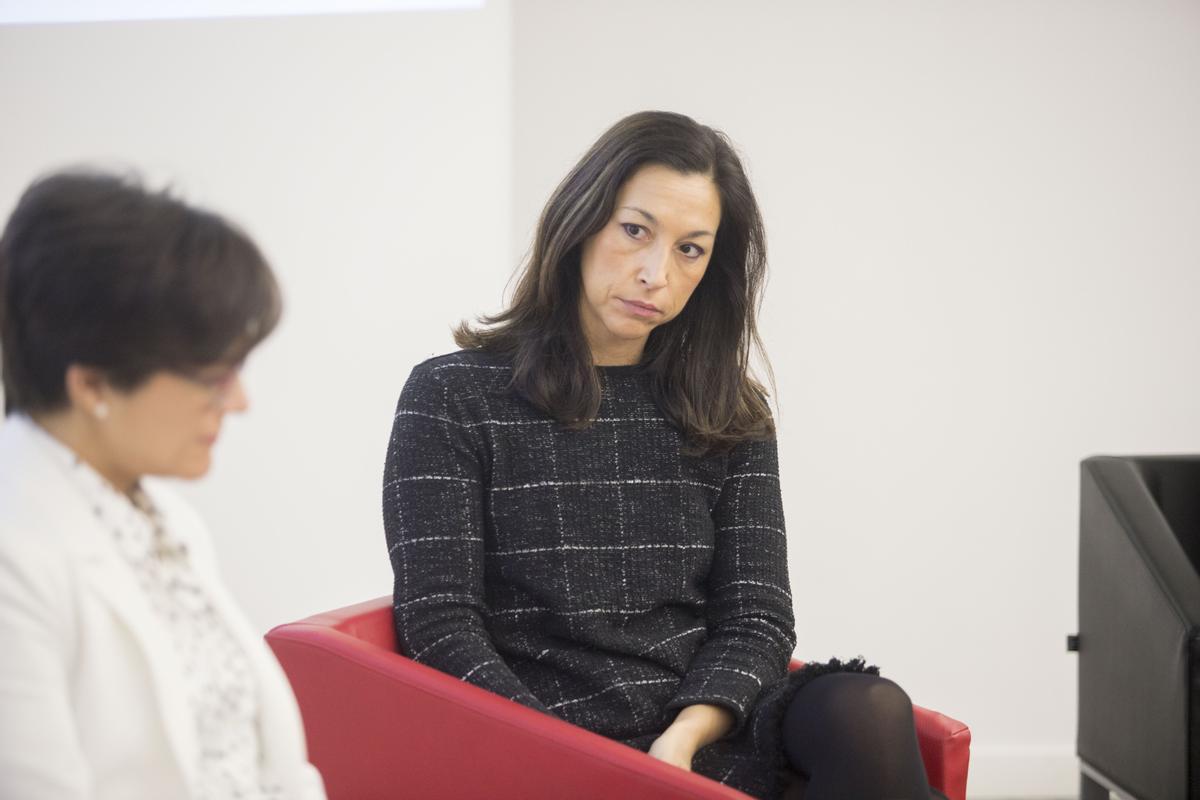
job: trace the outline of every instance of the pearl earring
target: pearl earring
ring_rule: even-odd
[[[109,411],[107,404],[103,402],[99,402],[95,406],[93,410],[97,419],[103,420],[107,418]]]

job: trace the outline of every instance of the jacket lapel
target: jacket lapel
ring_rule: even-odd
[[[180,770],[189,786],[195,784],[198,750],[194,717],[187,701],[188,690],[183,680],[183,668],[176,655],[169,635],[148,604],[131,569],[114,552],[80,558],[79,573],[94,594],[104,599],[116,618],[127,628],[149,666],[152,686],[170,744]]]
[[[0,427],[0,469],[21,496],[39,506],[37,517],[44,522],[43,535],[59,537],[65,553],[75,566],[84,588],[103,600],[119,623],[127,628],[147,664],[161,716],[176,762],[188,785],[194,785],[198,748],[193,714],[189,708],[183,672],[167,632],[150,607],[131,568],[122,560],[111,532],[96,517],[70,475],[68,463],[59,463],[58,444],[27,418],[10,416]]]
[[[262,757],[266,768],[278,778],[283,778],[299,764],[307,760],[302,736],[302,722],[286,677],[261,636],[255,632],[234,606],[232,599],[220,586],[209,586],[212,598],[251,664],[258,683]]]

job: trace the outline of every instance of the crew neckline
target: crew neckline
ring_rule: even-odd
[[[634,375],[643,372],[644,364],[635,364],[631,365],[595,365],[600,374],[611,376],[615,376]]]

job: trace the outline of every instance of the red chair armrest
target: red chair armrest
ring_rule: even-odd
[[[655,760],[638,751],[513,702],[335,630],[304,622],[277,627],[266,636],[288,675],[300,703],[312,761],[323,774],[330,800],[390,800],[401,795],[429,800],[464,797],[601,800],[622,797],[670,800],[746,800],[746,794]]]
[[[951,800],[965,800],[970,751],[971,733],[966,725],[941,713],[914,705],[914,717],[921,753],[931,785],[941,790]]]

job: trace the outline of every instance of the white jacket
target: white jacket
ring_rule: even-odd
[[[118,553],[111,532],[101,525],[41,437],[47,435],[26,418],[14,415],[0,424],[0,797],[36,800],[170,800],[187,797],[194,782],[196,736],[182,675],[168,633],[149,606],[131,569]],[[172,533],[186,543],[197,574],[244,649],[258,677],[263,764],[269,778],[282,785],[287,799],[320,800],[325,796],[320,777],[307,760],[300,714],[284,674],[261,638],[245,620],[218,578],[207,533],[194,511],[160,483],[148,479],[142,484]]]

